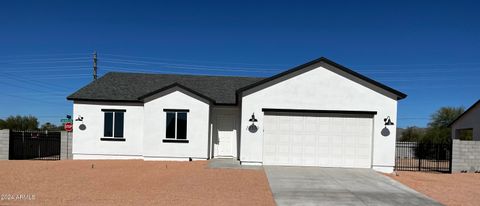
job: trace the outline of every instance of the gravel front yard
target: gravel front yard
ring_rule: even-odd
[[[187,162],[147,162],[139,160],[90,161],[68,160],[66,161],[0,161],[0,190],[3,200],[0,200],[0,205],[23,205],[27,204],[44,205],[275,205],[264,170],[208,169],[205,161]]]
[[[445,205],[457,205],[472,206],[480,204],[480,174],[468,173],[445,174],[418,172],[398,172],[399,176],[391,175],[387,175],[392,178],[436,200]]]

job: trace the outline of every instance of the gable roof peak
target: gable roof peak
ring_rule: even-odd
[[[480,105],[480,99],[478,100],[471,106],[455,119],[447,126],[450,127],[451,127],[451,126],[465,115],[475,108],[478,105]]]
[[[239,93],[248,90],[266,83],[284,76],[306,68],[313,65],[323,62],[351,75],[360,79],[366,82],[391,93],[397,96],[397,100],[403,99],[407,97],[407,95],[399,91],[394,89],[374,80],[352,70],[329,59],[325,57],[321,57],[316,59],[288,70],[250,85],[241,88],[236,92]]]

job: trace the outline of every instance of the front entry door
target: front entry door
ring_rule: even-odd
[[[230,157],[235,156],[234,153],[234,142],[236,141],[236,137],[235,122],[233,116],[221,116],[217,118],[217,140],[215,143],[215,156],[220,157],[224,156],[226,157]]]

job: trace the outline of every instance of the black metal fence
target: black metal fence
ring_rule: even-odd
[[[39,160],[60,160],[61,132],[57,131],[10,131],[9,154],[9,160],[24,160],[28,159]]]
[[[396,148],[395,171],[426,171],[447,172],[451,172],[451,163],[452,145],[451,143],[445,144],[419,143],[421,142],[396,142]]]

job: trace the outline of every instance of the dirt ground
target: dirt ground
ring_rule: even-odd
[[[454,206],[460,205],[465,206],[470,206],[479,205],[480,201],[480,174],[470,173],[443,174],[439,173],[412,172],[398,172],[398,176],[392,175],[387,175],[415,190],[424,194],[438,201],[443,204]]]
[[[208,169],[205,161],[183,162],[147,162],[140,160],[120,160],[90,161],[69,160],[65,161],[0,161],[0,205],[118,205],[275,205],[264,170]]]

